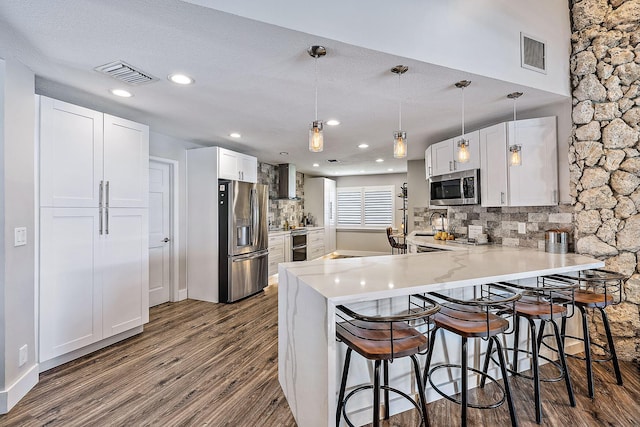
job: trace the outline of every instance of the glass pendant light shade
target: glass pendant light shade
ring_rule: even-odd
[[[309,150],[313,152],[323,152],[323,121],[314,121],[311,125],[309,131]]]
[[[407,137],[406,132],[402,131],[395,131],[394,134],[394,158],[403,158],[407,156]]]
[[[511,145],[509,148],[510,153],[510,158],[509,162],[510,166],[519,166],[522,164],[521,153],[521,149],[522,149],[520,145]]]
[[[457,146],[458,146],[457,159],[458,163],[465,163],[469,161],[471,156],[470,153],[468,146],[469,148],[469,141],[464,139],[458,141]]]

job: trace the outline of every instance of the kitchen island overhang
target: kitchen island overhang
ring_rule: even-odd
[[[324,260],[296,263],[287,263],[279,265],[278,316],[278,347],[279,381],[295,418],[299,426],[328,426],[335,422],[338,359],[335,335],[335,305],[378,300],[440,290],[453,289],[502,281],[526,279],[545,275],[563,273],[603,267],[605,262],[578,254],[554,254],[535,250],[498,246],[482,246],[432,253]]]

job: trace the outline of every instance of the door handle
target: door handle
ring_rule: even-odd
[[[162,242],[167,243],[171,240],[170,239],[165,237],[162,241]]]

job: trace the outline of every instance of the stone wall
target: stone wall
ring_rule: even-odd
[[[258,169],[258,182],[269,186],[269,194],[268,223],[270,227],[280,227],[286,220],[291,224],[297,225],[301,220],[304,213],[304,174],[296,172],[296,196],[302,200],[290,200],[278,199],[279,179],[278,166],[259,162]]]
[[[569,152],[570,174],[570,189],[575,212],[575,230],[576,252],[590,255],[606,261],[607,268],[621,272],[630,277],[624,285],[624,303],[608,309],[618,354],[622,359],[639,361],[640,354],[640,229],[640,0],[572,0],[570,4],[572,20],[572,52],[570,60],[571,80],[573,91],[573,132]]]

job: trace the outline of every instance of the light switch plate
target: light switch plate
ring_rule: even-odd
[[[14,230],[14,247],[22,246],[27,244],[27,228],[25,227],[16,227]]]

